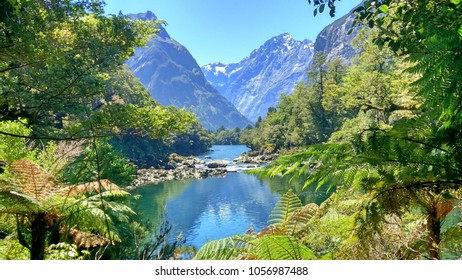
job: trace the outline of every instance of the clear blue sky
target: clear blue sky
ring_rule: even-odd
[[[107,0],[106,13],[116,14],[121,10],[124,14],[144,12],[149,10],[155,13],[158,18],[167,21],[167,30],[170,36],[185,46],[196,59],[200,66],[217,61],[227,63],[238,62],[270,38],[286,32],[290,33],[296,39],[300,40],[307,39],[314,40],[319,32],[327,25],[345,14],[362,1],[360,0],[344,0],[337,3],[337,14],[335,18],[330,18],[327,7],[323,14],[313,17],[313,7],[305,0]]]

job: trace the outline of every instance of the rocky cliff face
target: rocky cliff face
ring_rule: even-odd
[[[239,111],[252,121],[256,121],[259,116],[266,116],[268,108],[274,106],[278,100],[279,95],[283,93],[289,94],[292,90],[296,83],[304,79],[308,67],[310,66],[313,54],[313,43],[307,40],[303,41],[295,40],[290,34],[286,33],[270,39],[260,47],[256,49],[247,57],[238,63],[232,64],[213,63],[203,66],[202,69],[207,79],[230,101],[234,104]]]
[[[166,30],[162,28],[161,33],[149,42],[145,48],[136,49],[134,56],[127,61],[127,64],[135,75],[148,90],[153,98],[158,101],[163,105],[172,105],[181,108],[191,108],[195,112],[203,126],[208,129],[214,130],[222,126],[227,128],[244,127],[250,124],[250,121],[243,116],[236,108],[207,81],[197,63],[187,49],[169,36]],[[141,14],[129,15],[132,19],[151,20],[157,19],[152,12],[146,12]]]
[[[357,34],[357,28],[355,28],[351,34],[347,34],[352,27],[354,19],[354,16],[350,13],[337,20],[323,29],[318,35],[316,39],[314,44],[314,48],[315,52],[321,52],[327,54],[327,60],[330,61],[337,58],[341,59],[348,64],[352,57],[356,54],[356,50],[352,47],[352,40]]]

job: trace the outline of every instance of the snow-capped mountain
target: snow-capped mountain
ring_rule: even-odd
[[[272,38],[256,49],[247,57],[242,60],[238,63],[230,64],[225,64],[217,62],[203,66],[202,69],[208,81],[230,101],[231,101],[242,114],[252,121],[256,121],[260,115],[262,117],[266,116],[268,108],[274,106],[278,100],[279,94],[284,93],[289,94],[297,83],[305,79],[306,72],[311,63],[314,51],[314,43],[308,40],[301,41],[295,40],[290,34],[286,33]]]
[[[153,98],[158,101],[163,105],[171,105],[181,108],[192,108],[193,112],[198,116],[200,121],[205,128],[213,130],[217,129],[222,126],[226,128],[244,127],[252,123],[236,110],[236,108],[207,81],[196,61],[185,47],[170,37],[165,29],[161,27],[161,32],[143,48],[136,49],[135,55],[128,60],[127,64],[135,75],[148,90]],[[151,20],[155,20],[156,16],[151,11],[144,13],[128,15],[131,19]]]
[[[203,66],[202,69],[208,81],[236,106],[239,111],[252,121],[256,121],[259,116],[264,117],[267,113],[267,108],[275,106],[281,93],[290,94],[297,83],[306,80],[306,72],[312,64],[313,53],[321,52],[327,54],[327,60],[342,59],[347,65],[356,53],[351,41],[357,34],[359,27],[355,27],[352,33],[348,34],[354,20],[353,12],[351,12],[324,28],[319,34],[314,42],[306,40],[302,41],[295,40],[290,34],[286,33],[272,38],[255,50],[247,57],[238,63],[228,64],[217,62]]]

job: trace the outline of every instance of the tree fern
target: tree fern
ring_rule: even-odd
[[[294,236],[300,239],[309,231],[309,221],[317,214],[319,210],[319,206],[314,203],[310,203],[292,212],[288,219],[280,226],[285,230],[286,235],[290,236]]]
[[[127,192],[123,191],[117,186],[106,180],[75,186],[64,186],[57,183],[51,174],[32,162],[24,160],[10,164],[11,179],[0,184],[0,214],[14,215],[22,219],[17,219],[18,239],[22,245],[31,250],[31,258],[44,258],[44,247],[38,249],[38,255],[32,255],[34,243],[30,244],[23,236],[26,231],[32,236],[31,243],[34,239],[33,223],[41,223],[42,232],[36,239],[46,239],[46,231],[61,231],[62,237],[66,231],[80,244],[98,244],[98,240],[110,240],[106,243],[121,242],[114,221],[127,222],[130,216],[135,214],[131,208],[115,200],[119,197],[128,196]],[[45,244],[45,240],[41,240],[41,244]],[[88,237],[88,242],[84,240]]]

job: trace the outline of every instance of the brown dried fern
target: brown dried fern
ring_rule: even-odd
[[[27,195],[39,201],[43,201],[49,196],[57,193],[60,187],[56,181],[54,176],[50,173],[46,171],[38,165],[26,159],[22,159],[22,160],[15,162],[10,165],[10,172],[14,175],[15,179],[14,184],[20,189],[22,193]]]

